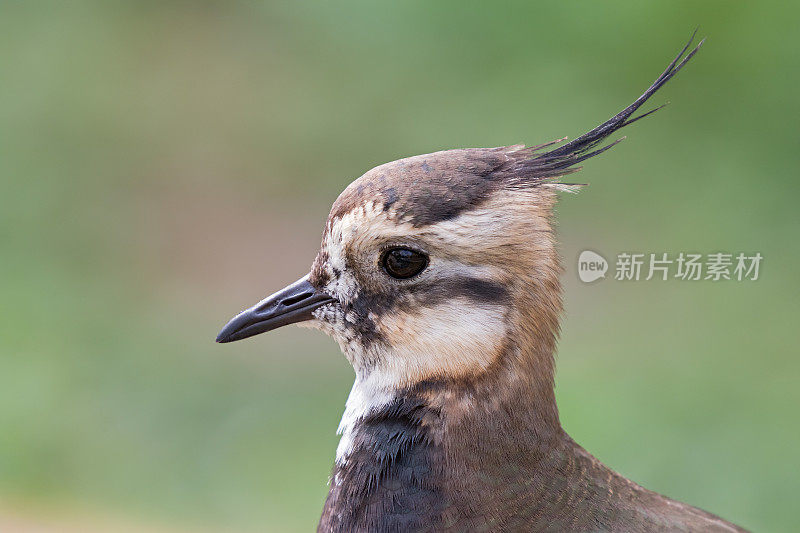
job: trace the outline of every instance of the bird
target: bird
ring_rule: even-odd
[[[335,339],[356,373],[338,430],[340,436],[318,532],[384,531],[745,531],[715,515],[648,490],[602,464],[572,439],[561,426],[554,393],[554,360],[562,311],[561,260],[557,251],[553,212],[559,192],[575,192],[581,185],[562,180],[580,169],[579,163],[601,154],[622,140],[606,143],[610,135],[663,107],[634,116],[636,111],[695,56],[704,40],[691,49],[697,31],[646,92],[615,116],[568,143],[565,138],[535,146],[455,149],[405,158],[373,168],[347,186],[333,204],[323,231],[322,244],[308,274],[234,317],[217,336],[217,343],[237,341],[293,323],[319,329]]]

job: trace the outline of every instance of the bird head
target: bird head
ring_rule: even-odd
[[[404,159],[377,167],[351,184],[334,204],[325,229],[322,246],[309,277],[309,282],[337,300],[316,310],[314,324],[335,337],[359,375],[375,374],[388,386],[407,386],[424,380],[469,379],[485,371],[504,350],[511,329],[519,323],[518,310],[523,309],[541,318],[549,332],[555,328],[554,314],[560,309],[558,284],[559,262],[550,221],[557,184],[542,183],[540,187],[515,186],[516,168],[530,156],[526,148],[511,148],[454,150]]]
[[[562,182],[563,177],[580,169],[579,163],[604,151],[620,141],[601,146],[610,134],[652,112],[634,117],[635,111],[692,57],[700,45],[681,59],[689,43],[644,94],[614,117],[570,142],[557,141],[534,147],[517,146],[451,150],[402,159],[373,168],[350,184],[336,200],[325,225],[321,247],[308,275],[239,314],[219,333],[218,342],[231,342],[296,322],[315,327],[335,337],[361,380],[370,380],[388,388],[410,387],[421,382],[471,381],[490,371],[525,365],[542,370],[546,381],[552,382],[552,357],[561,309],[560,266],[553,229],[552,212],[559,191],[574,191],[579,185]]]

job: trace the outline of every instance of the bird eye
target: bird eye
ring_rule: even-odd
[[[411,249],[398,247],[387,250],[382,256],[381,263],[385,271],[391,276],[397,279],[408,279],[418,274],[424,270],[428,264],[428,257],[424,254]]]

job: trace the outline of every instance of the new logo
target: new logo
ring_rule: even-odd
[[[586,283],[593,282],[601,278],[605,278],[605,274],[608,269],[608,263],[604,257],[590,250],[586,250],[580,253],[578,260],[578,273],[580,280]]]

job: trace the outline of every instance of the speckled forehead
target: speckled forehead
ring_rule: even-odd
[[[384,204],[379,201],[368,200],[365,204],[356,206],[349,211],[339,216],[329,218],[323,238],[322,249],[328,258],[331,267],[341,270],[345,268],[346,255],[350,249],[378,240],[389,239],[393,237],[401,237],[414,234],[415,228],[412,224],[402,219],[392,207],[386,208]]]
[[[329,216],[322,239],[321,248],[312,266],[310,278],[311,283],[317,286],[324,286],[339,279],[341,272],[347,269],[348,255],[352,249],[367,241],[411,232],[414,228],[409,224],[398,221],[393,208],[385,209],[381,202],[368,201],[364,204],[355,206],[345,213]]]

